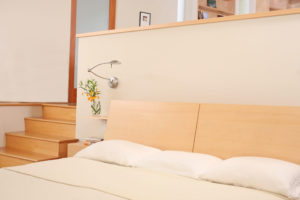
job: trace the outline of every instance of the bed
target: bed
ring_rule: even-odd
[[[171,150],[209,154],[225,159],[237,156],[262,156],[300,164],[300,107],[268,106],[231,105],[184,103],[125,101],[113,101],[111,105],[105,141],[116,140],[124,140],[165,150]],[[73,157],[15,167],[0,169],[0,191],[1,199],[10,200],[23,199],[27,200],[46,199],[91,199],[119,200],[128,199],[132,200],[189,199],[198,199],[217,200],[221,199],[266,200],[280,200],[289,198],[282,195],[266,191],[226,184],[221,184],[203,180],[199,180],[175,174],[143,168],[129,167],[77,157]]]

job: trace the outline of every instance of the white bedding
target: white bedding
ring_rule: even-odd
[[[274,194],[247,188],[212,183],[160,172],[137,168],[124,167],[106,163],[79,158],[69,158],[43,162],[22,166],[3,169],[0,170],[0,191],[1,199],[8,200],[29,200],[52,199],[58,200],[62,199],[67,200],[71,199],[108,200],[119,200],[123,199],[138,200],[166,200],[170,199],[175,200],[180,199],[199,200],[203,199],[208,200],[219,200],[223,199],[238,200],[282,200],[287,198]]]

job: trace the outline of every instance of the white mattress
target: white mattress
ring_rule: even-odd
[[[262,191],[234,186],[218,184],[193,179],[144,169],[124,167],[80,158],[69,158],[43,162],[11,168],[0,169],[0,193],[1,199],[8,200],[39,200],[43,199],[68,200],[86,199],[93,200],[121,200],[125,199],[136,200],[166,200],[170,199],[174,200],[181,199],[197,200],[201,199],[210,200],[222,200],[226,199],[235,200],[282,200],[287,198],[278,195]]]

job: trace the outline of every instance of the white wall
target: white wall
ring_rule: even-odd
[[[193,20],[197,20],[198,18],[198,0],[185,0],[185,6],[184,21]]]
[[[109,29],[109,0],[77,0],[76,33],[77,34],[85,33],[90,32],[95,32]],[[74,85],[76,89],[77,87],[77,70],[78,48],[78,39],[76,39],[75,56],[75,70]]]
[[[178,22],[192,20],[197,20],[198,18],[198,0],[178,0],[178,5],[177,20]]]
[[[68,87],[69,54],[70,34],[70,18],[71,0],[1,0],[0,5],[0,101],[16,101],[63,102],[67,101]]]
[[[114,34],[83,38],[79,39],[80,46],[79,51],[79,79],[96,78],[87,72],[87,66],[92,66],[98,63],[115,59],[121,60],[122,64],[112,67],[104,67],[98,71],[104,76],[114,75],[119,78],[120,83],[118,88],[114,89],[109,88],[106,81],[98,79],[102,93],[101,100],[103,108],[103,115],[107,114],[111,99],[189,102],[239,104],[280,105],[300,106],[300,39],[294,39],[300,36],[300,14],[293,15],[205,24],[145,31]],[[77,137],[94,136],[103,136],[105,132],[105,126],[103,121],[88,118],[91,112],[86,97],[79,95],[77,105]]]
[[[24,123],[24,118],[27,117],[41,117],[42,115],[42,110],[41,106],[0,106],[0,147],[3,147],[5,144],[5,132],[23,131],[25,130]]]
[[[124,28],[133,27],[139,26],[139,12],[142,11],[151,13],[151,25],[157,24],[161,24],[175,22],[177,21],[177,0],[162,0],[164,1],[158,0],[118,0],[116,7],[116,29]]]

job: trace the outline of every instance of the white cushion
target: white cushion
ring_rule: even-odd
[[[235,157],[224,161],[216,167],[210,170],[202,176],[203,179],[219,183],[228,184],[258,189],[271,192],[280,194],[288,197],[289,198],[296,199],[300,198],[300,166],[295,164],[284,161],[269,158],[257,157]]]
[[[76,154],[75,157],[79,157],[84,158],[110,163],[116,164],[124,166],[135,166],[138,161],[144,157],[150,155],[154,153],[160,152],[160,150],[155,148],[150,147],[135,143],[127,141],[121,140],[106,140],[108,141],[99,142],[92,145],[84,149]]]
[[[176,151],[164,151],[145,157],[139,162],[137,166],[139,167],[161,171],[175,174],[193,178],[199,178],[201,174],[202,174],[212,167],[214,167],[222,161],[222,160],[216,157],[205,154]]]

